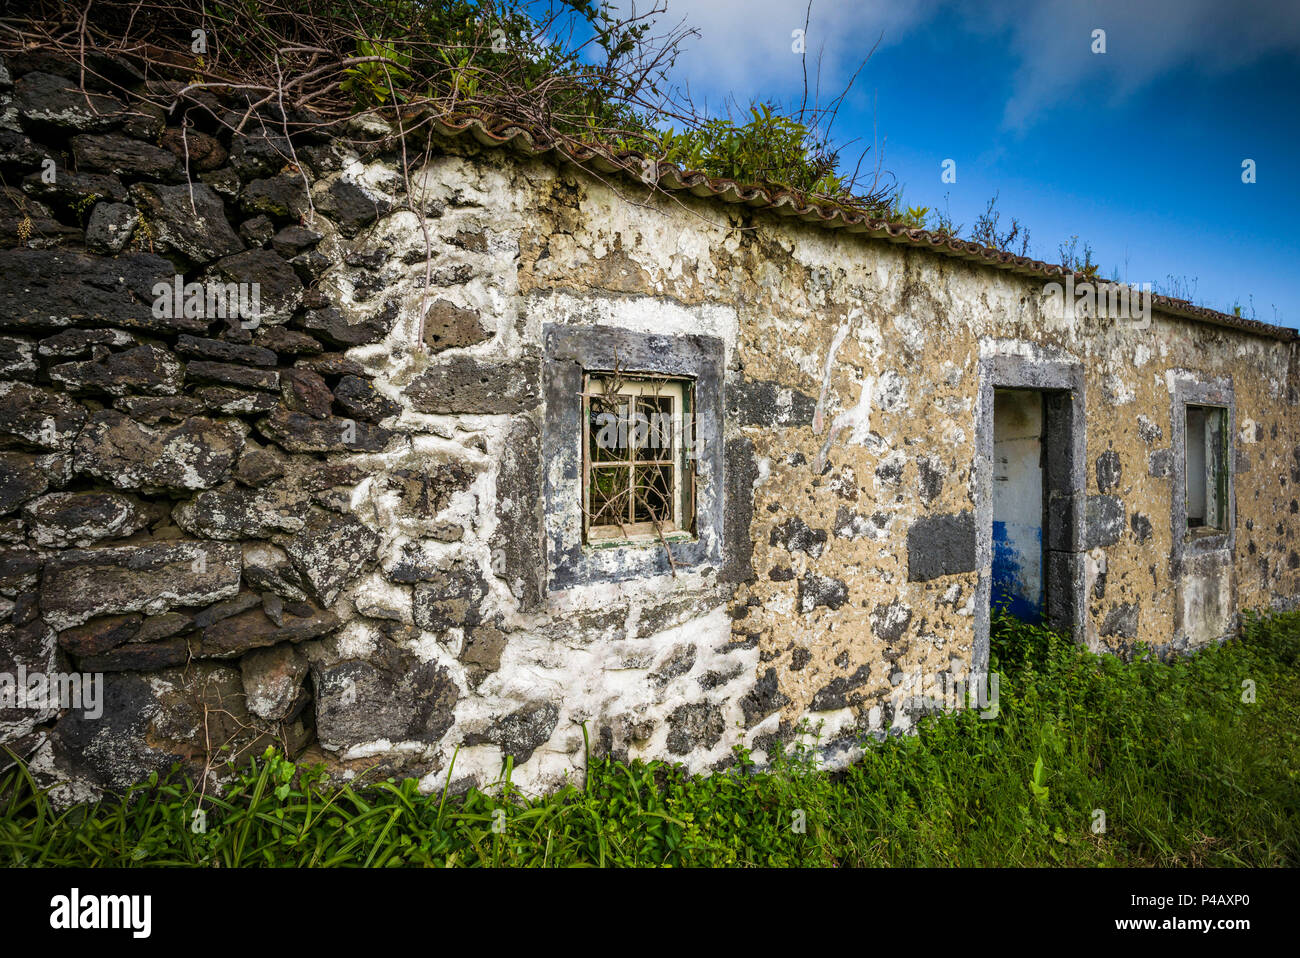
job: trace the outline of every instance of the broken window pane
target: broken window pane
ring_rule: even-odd
[[[671,521],[673,514],[672,501],[673,475],[672,465],[657,465],[646,467],[637,467],[634,488],[634,521],[653,521],[662,522]]]
[[[1186,411],[1185,449],[1186,507],[1188,530],[1227,531],[1227,409],[1220,407],[1187,405]]]

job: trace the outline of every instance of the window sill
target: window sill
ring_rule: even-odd
[[[682,531],[666,531],[661,535],[655,532],[641,533],[624,536],[595,539],[584,542],[584,548],[591,550],[600,550],[623,547],[633,547],[642,548],[661,545],[665,542],[672,543],[697,541],[697,537],[690,533]]]

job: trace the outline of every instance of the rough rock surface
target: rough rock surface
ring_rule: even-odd
[[[58,629],[80,624],[95,615],[140,611],[156,614],[174,606],[204,605],[236,593],[239,587],[241,555],[238,546],[213,542],[177,542],[125,547],[65,551],[51,558],[45,565],[41,588],[41,613],[46,622]]]
[[[228,475],[242,446],[244,436],[233,425],[202,417],[192,417],[175,426],[155,428],[139,424],[117,410],[102,410],[92,415],[77,439],[74,456],[75,471],[99,477],[122,489],[157,489],[200,490],[216,485]]]

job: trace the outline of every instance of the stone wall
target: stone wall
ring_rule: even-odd
[[[241,105],[205,94],[168,113],[75,87],[76,68],[31,52],[0,66],[0,645],[0,671],[102,673],[105,712],[22,708],[0,710],[0,739],[71,798],[125,785],[178,760],[211,767],[277,742],[291,754],[328,763],[336,774],[416,774],[426,789],[494,782],[509,755],[518,784],[545,789],[582,770],[585,728],[595,753],[684,761],[695,772],[726,767],[737,743],[764,753],[808,728],[842,761],[862,734],[906,728],[916,708],[901,695],[916,681],[981,667],[981,515],[989,479],[981,474],[982,371],[1006,357],[1079,369],[1087,479],[1076,506],[1081,539],[1063,554],[1082,609],[1077,634],[1092,647],[1126,651],[1138,638],[1182,648],[1224,634],[1236,609],[1291,602],[1300,594],[1296,345],[1158,314],[1144,331],[1097,319],[1068,323],[1047,313],[1041,281],[681,193],[667,196],[456,136],[438,137],[431,161],[406,183],[391,128],[369,118],[332,137],[253,122],[232,138]],[[698,493],[719,508],[700,545],[610,559],[601,575],[563,574],[549,531],[577,506],[554,500],[580,441],[556,436],[555,344],[585,338],[637,341],[666,364],[690,341],[717,363],[717,421]],[[1175,389],[1190,381],[1231,381],[1235,406],[1237,532],[1230,556],[1177,557],[1171,516]],[[256,315],[187,296],[226,286],[259,292]],[[145,85],[125,64],[109,64],[118,83]]]

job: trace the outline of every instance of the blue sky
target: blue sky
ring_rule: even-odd
[[[853,163],[861,146],[883,139],[883,164],[903,187],[908,205],[948,207],[954,220],[968,229],[996,191],[1003,225],[1014,215],[1031,228],[1030,255],[1059,262],[1058,245],[1075,234],[1092,246],[1103,275],[1168,287],[1170,276],[1199,303],[1230,312],[1238,302],[1246,316],[1294,327],[1300,316],[1300,3],[1211,0],[998,0],[958,3],[947,0],[815,0],[807,36],[810,73],[822,52],[822,92],[836,93],[883,32],[883,36],[833,127],[837,141],[860,140],[843,153]],[[689,41],[674,74],[716,113],[729,94],[744,104],[756,98],[797,104],[803,86],[800,59],[791,49],[791,32],[804,24],[806,0],[669,0],[663,23],[684,19],[702,35]],[[941,163],[956,160],[957,183],[941,183]],[[1106,53],[1092,53],[1093,29],[1105,29]],[[1242,183],[1242,161],[1256,162],[1256,183]]]

